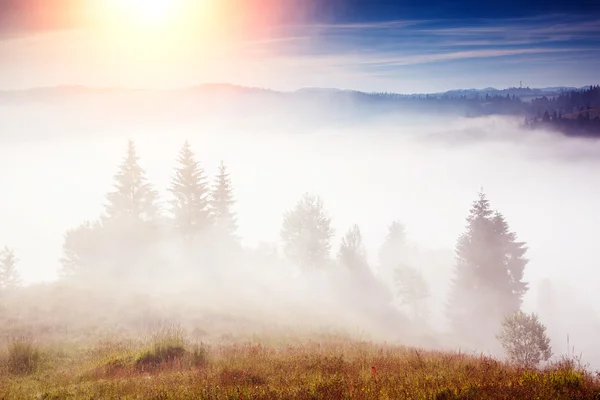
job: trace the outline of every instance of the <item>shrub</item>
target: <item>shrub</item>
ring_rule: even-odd
[[[195,367],[203,367],[207,365],[208,363],[208,352],[206,348],[204,346],[200,345],[196,345],[193,350],[191,354],[191,364]]]
[[[538,319],[537,314],[526,314],[520,311],[512,315],[506,316],[502,323],[502,329],[501,333],[498,337],[510,361],[522,366],[530,368],[535,367],[542,361],[548,361],[552,355],[550,340],[546,334],[546,328]]]
[[[33,373],[38,370],[40,358],[40,351],[33,345],[32,340],[25,338],[14,339],[9,345],[8,352],[8,369],[11,374],[21,375]]]
[[[166,326],[156,331],[152,336],[151,345],[151,349],[145,352],[138,358],[136,363],[139,367],[150,366],[155,366],[167,362],[172,362],[182,358],[186,353],[186,343],[184,331],[180,327],[174,326]]]

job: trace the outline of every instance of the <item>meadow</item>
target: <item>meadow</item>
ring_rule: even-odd
[[[587,370],[573,357],[557,357],[554,362],[539,369],[521,368],[487,356],[457,351],[429,350],[376,340],[308,324],[295,330],[291,324],[284,327],[229,313],[185,310],[184,318],[167,305],[158,311],[148,299],[128,296],[129,302],[113,300],[113,307],[82,292],[79,299],[58,286],[29,291],[11,299],[4,299],[0,315],[0,399],[600,399],[600,375]],[[148,316],[142,322],[140,315]]]
[[[484,356],[470,356],[458,353],[448,353],[348,340],[338,337],[318,337],[302,341],[274,342],[257,339],[236,343],[187,345],[175,327],[164,331],[147,344],[118,341],[101,341],[89,347],[36,345],[24,340],[12,342],[3,356],[0,377],[0,398],[6,399],[304,399],[600,399],[600,385],[598,378],[565,360],[542,370],[527,370],[514,367]]]

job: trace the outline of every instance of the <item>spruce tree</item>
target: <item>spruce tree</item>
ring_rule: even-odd
[[[139,164],[139,159],[137,155],[134,142],[130,140],[128,144],[127,154],[120,165],[117,172],[114,177],[115,183],[115,190],[107,194],[107,198],[108,202],[105,209],[107,219],[113,222],[129,224],[134,224],[138,222],[155,222],[159,215],[158,194],[147,181],[145,170]]]
[[[388,232],[384,242],[379,252],[379,275],[392,290],[395,270],[402,264],[406,262],[408,246],[406,231],[404,225],[397,221],[393,221],[391,225],[388,228]]]
[[[140,166],[134,143],[130,139],[127,152],[114,177],[115,183],[115,190],[107,194],[107,203],[105,209],[105,216],[101,219],[102,227],[101,231],[103,239],[101,247],[102,251],[94,263],[94,268],[88,269],[86,277],[94,280],[96,276],[108,278],[107,283],[113,284],[115,279],[122,283],[132,280],[138,281],[142,278],[147,276],[150,272],[163,267],[158,264],[160,260],[153,252],[156,248],[156,240],[160,232],[160,210],[157,192],[148,181],[144,169]],[[94,247],[95,251],[99,251],[98,247]]]
[[[173,214],[175,227],[186,236],[205,229],[210,226],[211,222],[210,215],[208,194],[208,186],[204,172],[190,147],[189,143],[186,141],[179,155],[178,160],[179,165],[172,180],[169,190],[174,198],[171,202],[171,213]]]
[[[499,273],[498,281],[503,283],[501,298],[502,302],[497,312],[504,314],[510,314],[520,310],[523,298],[528,289],[528,284],[523,281],[525,268],[528,263],[528,259],[525,256],[527,249],[526,243],[518,240],[515,232],[511,232],[507,222],[501,213],[495,212],[493,220],[495,230],[494,231],[498,239],[498,258],[502,260],[503,267],[498,269],[503,272]]]
[[[285,213],[281,231],[281,237],[284,243],[284,251],[289,260],[296,263],[303,268],[314,269],[322,267],[328,263],[331,249],[331,241],[334,232],[331,226],[331,220],[324,209],[322,200],[318,197],[306,192],[293,209]]]
[[[21,284],[19,273],[16,267],[18,260],[13,250],[7,247],[5,247],[0,253],[0,290],[6,290],[13,289]]]
[[[524,269],[528,261],[524,257],[526,250],[525,243],[516,241],[516,235],[510,231],[508,225],[501,214],[493,211],[485,194],[480,193],[478,199],[472,204],[467,221],[466,231],[459,237],[455,251],[456,256],[455,275],[449,295],[447,314],[457,332],[464,335],[474,333],[473,324],[477,324],[477,330],[488,336],[492,337],[504,317],[519,311],[523,295],[527,290],[527,284],[522,281]]]
[[[230,177],[225,164],[221,160],[218,171],[217,177],[210,196],[210,208],[213,221],[218,234],[225,235],[231,237],[235,237],[237,229],[235,214],[232,209],[235,202]]]

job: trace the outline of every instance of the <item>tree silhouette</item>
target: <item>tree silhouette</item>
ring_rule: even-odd
[[[456,255],[455,275],[450,292],[447,313],[457,332],[466,335],[473,333],[472,323],[476,321],[480,332],[486,335],[496,330],[505,315],[512,314],[520,309],[522,298],[527,289],[527,284],[522,281],[523,274],[527,261],[524,257],[526,250],[525,243],[516,241],[516,235],[509,231],[508,225],[502,215],[492,210],[485,194],[480,193],[478,200],[473,203],[467,220],[467,229],[459,238],[455,249]]]
[[[174,217],[174,226],[185,236],[191,235],[195,232],[204,230],[211,225],[208,186],[204,172],[190,147],[189,143],[186,141],[181,150],[177,161],[179,165],[172,180],[169,190],[174,199],[171,202],[171,212]]]
[[[329,260],[331,245],[331,240],[334,234],[331,224],[331,220],[324,209],[322,199],[306,192],[298,202],[293,209],[285,213],[281,231],[281,237],[284,243],[284,251],[288,259],[297,263],[302,267],[312,269],[323,267]]]
[[[61,266],[61,275],[65,278],[82,277],[90,279],[93,275],[101,274],[106,271],[100,271],[100,264],[108,255],[104,248],[105,241],[103,236],[104,228],[100,221],[91,222],[87,220],[76,228],[68,230],[64,236],[63,248],[63,253],[60,260]]]
[[[0,289],[5,290],[9,290],[17,287],[21,284],[19,273],[16,266],[19,260],[17,259],[13,249],[6,247],[0,252]]]
[[[403,224],[395,220],[388,228],[388,232],[383,244],[379,252],[379,272],[390,288],[393,288],[394,272],[398,267],[398,266],[406,261],[407,253],[407,237],[405,228]]]
[[[217,177],[211,193],[210,202],[210,209],[213,220],[218,233],[230,237],[234,237],[237,230],[236,218],[232,208],[235,203],[230,177],[225,164],[221,160],[218,171]]]
[[[355,225],[343,236],[338,254],[338,262],[343,266],[349,269],[353,272],[360,272],[369,268],[367,261],[361,233],[358,225]]]
[[[415,319],[422,321],[427,312],[426,305],[426,301],[430,294],[427,283],[421,272],[417,269],[406,265],[400,265],[395,271],[395,279],[396,293],[401,305],[406,306],[411,310]]]
[[[501,343],[509,360],[519,365],[529,368],[535,368],[542,361],[548,361],[552,355],[550,340],[546,334],[546,327],[539,320],[537,314],[525,314],[521,310],[511,315],[507,315],[503,320],[501,333],[497,337]]]
[[[89,271],[87,276],[91,279],[97,274],[107,278],[109,283],[114,284],[116,279],[120,282],[128,282],[128,279],[140,279],[152,270],[159,267],[159,260],[154,252],[157,248],[157,241],[161,234],[160,228],[161,218],[157,192],[148,181],[144,169],[140,166],[134,143],[131,139],[128,143],[127,153],[114,176],[115,184],[115,190],[108,193],[104,216],[101,220],[101,228],[98,232],[104,239],[101,244],[100,262],[102,266]]]
[[[134,142],[130,140],[128,143],[127,153],[114,177],[115,181],[115,190],[107,194],[107,198],[108,202],[105,209],[106,217],[113,222],[132,224],[140,222],[153,222],[159,217],[158,194],[147,181],[146,175],[144,169],[140,166]]]

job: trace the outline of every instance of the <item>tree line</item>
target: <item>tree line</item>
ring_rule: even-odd
[[[129,140],[126,153],[114,176],[114,186],[106,195],[103,213],[97,219],[85,222],[67,232],[64,236],[61,279],[106,283],[111,285],[152,274],[166,266],[157,249],[164,243],[175,240],[194,256],[191,263],[198,269],[208,269],[236,261],[245,253],[237,235],[234,188],[226,165],[221,161],[216,177],[210,182],[189,143],[184,144],[177,158],[177,165],[168,188],[169,200],[162,202],[159,193],[147,179],[145,170],[141,167],[134,142]],[[350,279],[349,294],[373,299],[372,310],[393,302],[410,313],[413,321],[425,321],[427,317],[427,300],[430,294],[428,285],[419,267],[410,264],[406,256],[408,240],[404,226],[399,222],[392,222],[379,252],[377,269],[369,265],[360,228],[355,224],[342,237],[336,257],[331,257],[334,233],[331,219],[320,197],[306,192],[283,216],[280,234],[285,262],[295,266],[300,273],[343,271]],[[529,288],[523,277],[528,260],[526,243],[519,241],[502,214],[493,210],[485,194],[481,192],[469,210],[464,233],[456,241],[454,274],[446,304],[446,314],[456,333],[475,343],[482,337],[493,337],[504,317],[520,311],[523,297]],[[0,289],[18,286],[17,260],[13,251],[5,249],[0,258]]]

